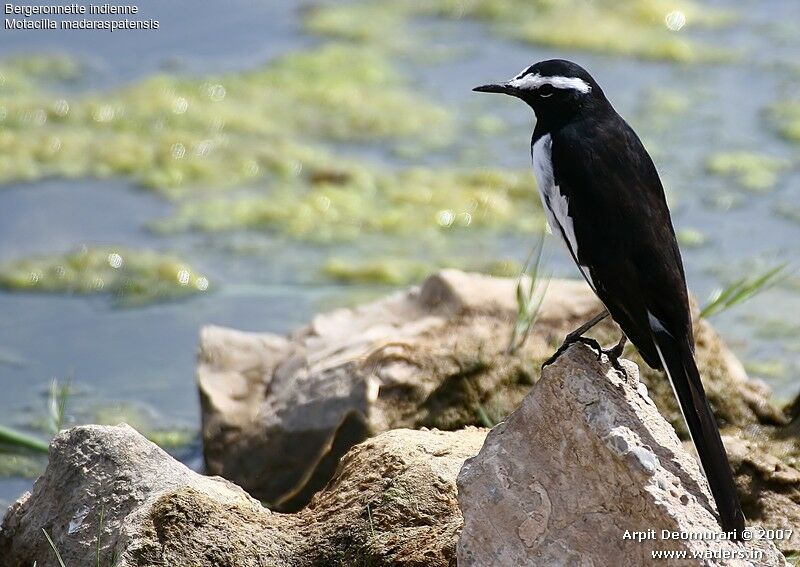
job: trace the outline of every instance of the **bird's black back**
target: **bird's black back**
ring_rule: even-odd
[[[737,539],[741,538],[745,525],[732,473],[715,419],[706,397],[694,358],[694,342],[683,265],[661,182],[653,163],[638,137],[623,119],[608,105],[606,110],[579,118],[551,131],[554,183],[567,199],[578,249],[572,252],[578,263],[588,269],[592,286],[615,320],[651,367],[665,369],[671,382],[705,472],[719,512],[721,525]]]
[[[661,367],[648,322],[648,312],[676,335],[686,335],[691,341],[692,333],[684,271],[662,185],[652,160],[636,134],[611,106],[606,106],[549,132],[552,139],[552,161],[555,184],[567,199],[578,245],[577,261],[588,268],[597,294],[648,364],[656,369]]]

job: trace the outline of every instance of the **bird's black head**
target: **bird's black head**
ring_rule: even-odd
[[[474,87],[473,91],[507,94],[521,99],[533,108],[539,121],[562,122],[582,113],[607,103],[603,91],[587,71],[575,63],[566,60],[554,59],[540,62],[528,67],[515,77],[505,82]]]

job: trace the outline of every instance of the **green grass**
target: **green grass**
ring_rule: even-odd
[[[52,435],[57,435],[64,427],[66,419],[66,407],[71,391],[71,380],[67,379],[63,384],[59,384],[57,379],[53,378],[50,384],[48,399],[48,427]]]
[[[104,526],[105,514],[105,507],[101,506],[100,510],[97,536],[96,541],[95,567],[103,567],[102,556],[102,535]],[[51,537],[45,528],[41,529],[49,545],[53,552],[60,567],[66,567],[65,563],[61,554]],[[112,553],[108,567],[115,567],[118,563],[119,559],[115,551]],[[36,567],[36,561],[33,566]]]
[[[524,345],[537,318],[550,281],[550,276],[542,277],[541,269],[542,255],[544,244],[544,234],[542,234],[529,255],[517,279],[516,296],[517,312],[506,352],[512,354]]]
[[[49,443],[39,438],[11,428],[0,425],[0,452],[15,454],[29,452],[47,454],[49,450]],[[70,393],[70,381],[61,384],[54,378],[51,382],[48,393],[47,408],[47,429],[49,434],[54,435],[61,431],[65,422],[66,406]]]
[[[372,539],[375,539],[376,535],[375,533],[373,520],[372,515],[371,508],[369,503],[367,503],[366,510],[367,508],[368,519],[370,530],[371,535]]]
[[[48,533],[45,528],[42,528],[42,531],[50,546],[55,555],[57,560],[60,567],[66,567],[63,559],[59,551]]]
[[[0,425],[0,476],[11,476],[34,477],[40,474],[45,462],[40,456],[49,454],[49,441],[33,435],[8,427]],[[134,406],[122,404],[107,404],[93,410],[89,418],[90,422],[105,425],[116,425],[123,422],[127,423],[144,434],[150,441],[167,450],[183,447],[192,442],[196,435],[195,431],[183,428],[161,429],[153,427],[151,420],[145,413]],[[63,430],[67,421],[67,404],[72,394],[71,379],[63,382],[53,379],[49,386],[44,419],[37,426],[51,437],[56,435]]]
[[[39,438],[11,428],[0,425],[0,452],[30,451],[40,453],[47,454],[49,449],[49,443]]]
[[[499,421],[490,416],[488,411],[482,403],[478,402],[476,405],[476,412],[479,423],[484,427],[492,429]]]
[[[783,263],[754,276],[739,278],[726,287],[716,290],[711,296],[705,306],[701,309],[700,317],[707,318],[727,310],[748,300],[776,284],[784,275],[787,264]]]

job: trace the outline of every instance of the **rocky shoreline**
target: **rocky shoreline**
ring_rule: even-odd
[[[0,534],[0,567],[58,565],[41,528],[46,529],[69,567],[95,563],[98,548],[103,558],[117,557],[117,567],[156,565],[237,566],[554,564],[570,556],[588,566],[624,556],[626,564],[641,564],[660,542],[631,542],[620,535],[649,527],[678,531],[714,530],[716,526],[705,481],[670,424],[682,433],[671,391],[661,375],[646,368],[632,349],[626,350],[628,376],[620,377],[584,345],[573,346],[542,374],[539,369],[566,333],[602,307],[582,281],[552,281],[526,346],[509,354],[508,342],[516,311],[514,280],[444,270],[415,287],[369,304],[319,315],[307,326],[286,337],[211,327],[202,330],[198,371],[203,417],[202,433],[207,472],[224,478],[198,476],[128,427],[84,426],[64,432],[52,442],[48,470],[6,514]],[[769,530],[800,526],[800,472],[794,467],[800,448],[791,413],[775,407],[764,384],[750,379],[707,321],[696,321],[698,365],[723,432],[748,520]],[[785,565],[782,554],[800,552],[800,534],[780,539],[752,541],[746,548],[728,542],[676,541],[660,549],[695,551],[748,549],[762,553],[759,565]],[[615,343],[619,331],[607,321],[593,333],[603,344]],[[705,565],[746,565],[751,563],[715,559]]]

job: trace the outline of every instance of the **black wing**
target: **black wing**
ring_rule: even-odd
[[[567,200],[578,249],[571,252],[589,272],[596,292],[627,336],[637,347],[647,363],[655,368],[664,367],[671,382],[716,502],[723,528],[741,537],[744,521],[728,459],[712,412],[707,400],[695,362],[691,322],[683,266],[661,183],[653,163],[638,137],[621,117],[613,113],[600,120],[565,127],[553,136],[552,155],[555,183]]]
[[[578,250],[574,252],[579,263],[588,269],[598,295],[630,340],[636,345],[646,362],[654,368],[661,368],[661,363],[654,345],[648,313],[657,318],[663,326],[676,336],[686,335],[692,344],[692,330],[683,268],[662,186],[653,162],[637,136],[622,118],[615,113],[601,120],[586,121],[567,126],[553,134],[552,155],[555,183],[568,202],[569,214],[573,222]]]

